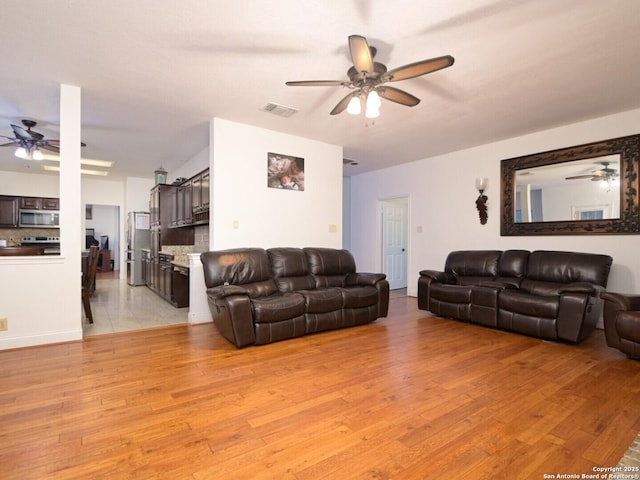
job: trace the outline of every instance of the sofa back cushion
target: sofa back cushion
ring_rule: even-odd
[[[303,249],[306,256],[310,273],[314,276],[317,287],[329,287],[336,286],[341,287],[345,285],[346,278],[348,274],[356,272],[355,260],[349,251],[345,250],[325,248],[308,247]]]
[[[556,289],[560,285],[576,282],[584,282],[606,287],[613,258],[607,255],[575,252],[551,251],[534,251],[529,255],[526,276],[521,285],[522,289],[533,292]],[[545,283],[549,284],[546,288]]]
[[[518,287],[525,275],[530,252],[527,250],[506,250],[501,255],[498,267],[498,274],[496,280],[502,283],[511,285]]]
[[[281,292],[315,289],[315,281],[309,270],[306,257],[301,248],[273,248],[266,250],[270,261],[273,276],[277,286]]]
[[[502,252],[495,250],[465,250],[450,252],[445,262],[445,272],[455,277],[458,284],[463,285],[472,285],[487,280],[493,280],[497,276],[500,257]]]
[[[265,250],[260,248],[241,248],[235,249],[205,252],[201,254],[201,260],[203,264],[205,283],[208,288],[223,285],[242,285],[252,298],[270,295],[278,291],[272,275],[269,259]]]

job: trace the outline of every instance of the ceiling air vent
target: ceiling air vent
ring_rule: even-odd
[[[294,108],[281,105],[273,103],[268,103],[263,109],[264,111],[269,112],[275,115],[288,118],[295,114],[298,110]]]

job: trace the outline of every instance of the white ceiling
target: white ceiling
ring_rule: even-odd
[[[279,0],[271,3],[263,0],[25,0],[3,3],[0,13],[0,54],[4,65],[0,73],[0,135],[13,136],[9,124],[28,118],[39,122],[35,130],[56,139],[59,131],[59,83],[82,87],[82,133],[84,157],[116,161],[110,179],[125,175],[149,177],[160,164],[170,171],[208,146],[208,119],[217,117],[344,146],[344,156],[360,164],[345,167],[346,174],[354,174],[640,107],[640,2],[636,0]],[[343,80],[350,65],[346,38],[353,33],[365,36],[378,50],[377,60],[390,68],[450,53],[456,61],[449,69],[393,84],[421,98],[421,104],[412,108],[384,101],[379,118],[372,124],[346,113],[330,117],[331,108],[349,92],[340,87],[285,87],[287,80]],[[41,171],[13,156],[13,148],[1,148],[0,170]],[[261,110],[269,101],[300,110],[288,119]]]

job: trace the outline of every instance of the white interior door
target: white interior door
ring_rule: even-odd
[[[383,270],[386,275],[390,285],[390,289],[399,289],[407,287],[407,237],[408,215],[408,198],[397,198],[399,199],[386,200],[382,202],[382,246]]]

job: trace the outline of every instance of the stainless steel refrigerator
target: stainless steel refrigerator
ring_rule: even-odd
[[[127,280],[128,284],[133,286],[144,285],[143,277],[142,250],[150,248],[150,214],[147,212],[128,212],[127,231]]]

